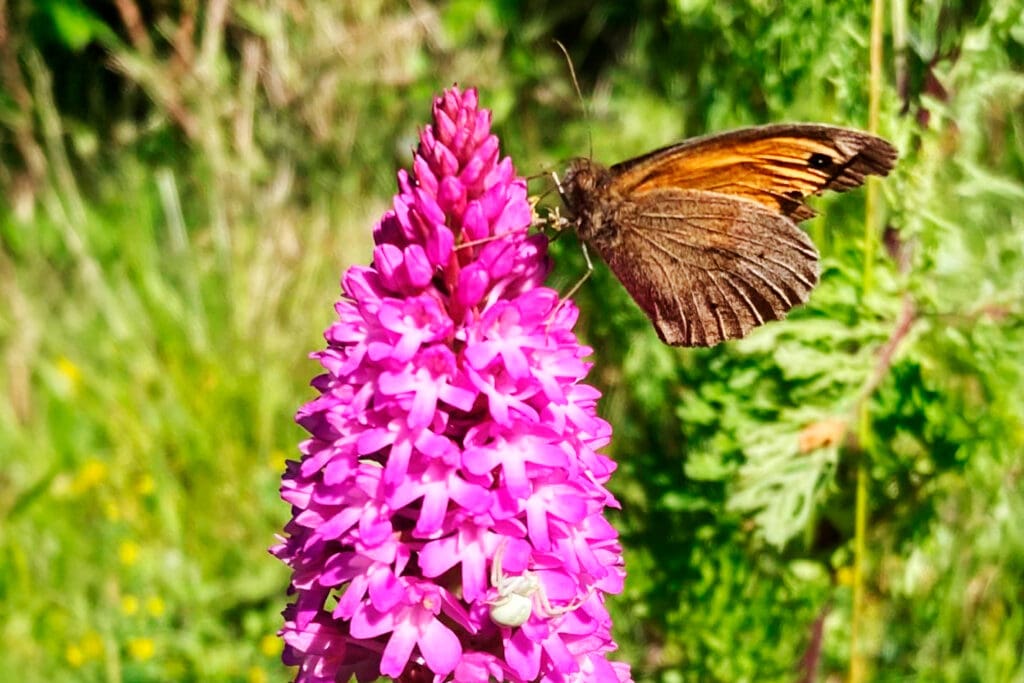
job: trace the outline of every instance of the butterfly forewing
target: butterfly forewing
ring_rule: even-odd
[[[682,187],[715,191],[751,199],[800,221],[813,216],[815,212],[803,202],[805,197],[828,190],[844,191],[862,184],[869,174],[884,175],[892,168],[898,153],[885,139],[854,130],[816,124],[783,124],[751,128],[690,140],[658,150],[612,167],[616,188],[624,192],[638,194],[668,187]]]

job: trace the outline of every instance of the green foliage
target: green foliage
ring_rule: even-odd
[[[36,6],[34,18],[37,37],[43,37],[48,34],[61,45],[74,52],[79,52],[95,41],[109,42],[116,39],[113,31],[94,12],[77,0],[45,0]]]
[[[340,270],[368,258],[370,226],[385,206],[434,93],[453,82],[477,87],[520,171],[540,174],[582,154],[613,162],[691,134],[778,119],[867,124],[869,4],[852,0],[798,2],[682,0],[428,3],[232,2],[150,4],[12,0],[2,8],[9,31],[0,38],[0,316],[0,525],[1,671],[22,671],[21,680],[281,680],[276,637],[288,573],[265,552],[287,516],[276,482],[302,431],[289,423],[315,367],[304,358],[330,319]],[[613,602],[622,654],[645,681],[786,681],[845,675],[851,664],[854,498],[858,469],[865,472],[870,509],[859,646],[873,680],[1018,681],[1024,677],[1024,525],[1024,209],[1024,17],[1016,1],[900,2],[888,7],[881,129],[903,152],[895,174],[883,181],[885,244],[865,278],[864,192],[814,201],[821,215],[806,225],[823,254],[823,279],[807,306],[741,341],[710,350],[667,349],[613,277],[600,265],[579,293],[581,332],[595,349],[594,381],[606,392],[600,409],[615,427],[617,516],[630,572],[624,595]],[[568,290],[584,271],[579,247],[568,234],[553,243],[555,285]],[[553,37],[566,44],[575,61],[587,114],[583,110]]]

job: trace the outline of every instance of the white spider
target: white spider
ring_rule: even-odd
[[[515,628],[523,625],[533,613],[536,604],[538,617],[548,619],[568,613],[580,607],[586,600],[579,600],[562,607],[556,607],[551,604],[537,574],[528,570],[517,576],[505,575],[502,565],[502,561],[507,541],[503,541],[496,550],[492,560],[490,581],[499,594],[495,599],[488,601],[490,618],[496,625]]]

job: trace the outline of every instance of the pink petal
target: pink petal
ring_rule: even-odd
[[[475,200],[468,203],[463,219],[463,231],[468,240],[480,240],[489,236],[490,230],[490,226],[479,201]]]
[[[529,364],[524,353],[519,348],[504,347],[501,352],[501,355],[508,373],[513,378],[518,379],[526,377],[530,375]]]
[[[375,572],[369,583],[369,592],[370,598],[375,608],[383,612],[389,611],[402,601],[407,595],[403,585],[389,568],[385,568]]]
[[[436,434],[429,430],[425,429],[419,432],[416,437],[413,444],[418,452],[431,458],[446,460],[457,451],[455,445],[446,437]]]
[[[383,281],[389,286],[393,288],[397,288],[404,284],[401,277],[403,262],[403,257],[402,250],[391,244],[381,244],[374,248],[374,263]]]
[[[447,263],[450,259],[453,251],[455,240],[453,232],[448,228],[440,225],[430,237],[429,235],[426,247],[427,256],[431,263],[439,265]]]
[[[332,617],[343,619],[351,618],[359,607],[365,596],[368,583],[365,577],[360,576],[355,578],[349,585],[340,598],[332,613]]]
[[[424,496],[415,530],[416,535],[420,537],[429,537],[440,530],[448,507],[449,497],[443,485],[437,486],[431,486]]]
[[[405,668],[416,642],[417,634],[416,628],[407,622],[402,622],[397,625],[383,652],[380,668],[380,674],[394,678],[397,678]]]
[[[515,454],[509,454],[509,457],[505,457],[501,463],[503,476],[505,485],[513,495],[521,498],[525,498],[529,496],[532,490],[531,482],[526,475],[525,462]]]
[[[490,472],[498,464],[499,460],[497,451],[492,448],[467,448],[463,453],[462,460],[462,464],[470,473],[480,475]]]
[[[483,546],[480,542],[465,543],[461,555],[462,567],[463,595],[467,602],[474,602],[487,591],[488,577],[486,570],[486,559]]]
[[[388,517],[383,517],[375,510],[366,509],[360,521],[359,530],[359,540],[369,546],[376,546],[387,541],[393,532],[393,527]]]
[[[505,640],[505,657],[508,664],[520,678],[529,681],[536,679],[540,669],[541,648],[540,644],[528,638],[523,629],[513,629],[510,637]]]
[[[494,358],[498,355],[500,346],[496,343],[486,341],[468,346],[464,349],[464,354],[471,366],[478,370],[482,370],[487,367]]]
[[[431,619],[421,630],[421,634],[417,642],[421,653],[428,666],[435,674],[446,675],[454,670],[462,656],[462,649],[458,636],[436,619]]]
[[[392,610],[385,612],[380,611],[371,606],[363,604],[353,615],[350,624],[350,633],[354,638],[363,639],[370,639],[395,629],[397,622],[406,619],[411,608],[406,607],[399,610]]]
[[[389,453],[384,472],[384,482],[390,486],[395,486],[405,477],[408,467],[412,452],[412,443],[406,438],[402,438],[394,443]]]
[[[446,385],[441,387],[439,394],[440,399],[449,405],[463,411],[467,412],[472,409],[477,393],[473,391],[450,385]]]
[[[456,564],[459,560],[457,552],[457,538],[453,536],[449,536],[426,543],[420,553],[419,563],[425,577],[439,576]]]
[[[412,429],[416,429],[428,426],[432,421],[437,408],[438,392],[437,383],[419,384],[418,390],[414,394],[406,424]]]
[[[472,513],[481,513],[485,511],[490,503],[491,495],[490,491],[482,486],[469,483],[456,476],[452,476],[449,480],[449,492],[452,499],[461,507]]]
[[[478,304],[484,296],[487,287],[490,283],[488,275],[485,269],[475,263],[471,263],[460,272],[455,294],[457,302],[465,308],[469,308]],[[475,239],[471,235],[469,239]]]
[[[579,665],[575,658],[572,654],[566,647],[558,633],[552,633],[543,643],[543,648],[546,654],[552,661],[556,670],[563,675],[572,674],[579,671]]]
[[[534,496],[526,502],[527,522],[531,541],[538,550],[543,551],[548,551],[551,547],[551,543],[548,531],[548,523],[547,510],[543,500],[538,500],[539,496]]]
[[[372,454],[393,443],[396,437],[396,432],[386,428],[376,428],[365,431],[361,434],[356,444],[356,450],[359,456]]]
[[[360,514],[358,509],[349,507],[344,509],[317,527],[317,536],[328,540],[340,538],[346,532],[357,522]]]

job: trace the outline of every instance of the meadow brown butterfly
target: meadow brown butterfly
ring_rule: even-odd
[[[844,191],[862,185],[867,175],[887,175],[897,159],[897,150],[886,140],[860,131],[819,124],[782,124],[748,128],[692,139],[605,168],[587,159],[573,160],[559,190],[581,238],[593,245],[651,321],[665,344],[704,347],[745,336],[753,327],[784,317],[788,310],[806,301],[818,278],[818,251],[797,223],[816,214],[803,200],[827,190]]]

